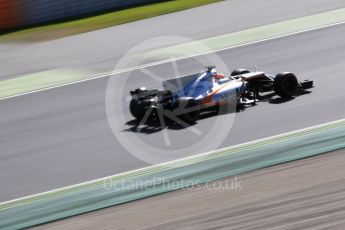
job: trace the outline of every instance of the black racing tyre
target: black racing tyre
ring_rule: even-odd
[[[189,101],[184,102],[180,101],[179,104],[180,109],[187,109],[195,107],[194,108],[196,109],[191,109],[193,110],[187,113],[183,113],[182,115],[179,115],[179,118],[184,121],[188,123],[188,124],[192,124],[196,122],[198,119],[200,115],[200,109],[197,107],[198,105],[196,101],[192,99],[187,100]]]
[[[285,72],[286,73],[281,73],[277,74],[275,78],[274,77],[273,87],[276,94],[283,98],[289,98],[293,97],[296,93],[298,88],[298,81],[296,77],[293,73]]]
[[[139,120],[143,118],[146,112],[146,109],[144,105],[140,100],[136,99],[132,99],[130,103],[130,112],[134,118],[139,119]]]
[[[234,70],[231,74],[231,76],[235,76],[243,74],[250,73],[250,71],[246,69],[238,69]]]

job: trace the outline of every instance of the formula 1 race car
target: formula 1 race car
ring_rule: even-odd
[[[313,88],[313,81],[307,80],[300,83],[294,74],[289,72],[283,72],[278,74],[274,77],[263,72],[251,72],[245,69],[236,69],[228,76],[218,73],[215,66],[209,66],[205,72],[180,77],[163,81],[163,90],[154,89],[149,91],[144,87],[136,89],[130,92],[132,98],[130,104],[130,112],[137,120],[145,119],[149,116],[153,115],[157,115],[160,110],[164,114],[172,114],[187,123],[194,123],[199,117],[201,111],[212,108],[218,109],[223,105],[241,106],[246,105],[255,105],[261,93],[268,92],[273,92],[283,98],[291,98],[296,94],[305,92],[305,89]]]

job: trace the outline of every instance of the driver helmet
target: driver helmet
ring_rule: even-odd
[[[225,77],[224,74],[218,73],[214,68],[212,72],[212,77],[217,80],[221,79]]]

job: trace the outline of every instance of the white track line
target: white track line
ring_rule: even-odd
[[[313,31],[330,27],[340,25],[345,23],[345,21],[343,21],[322,26],[309,29],[303,30],[282,35],[272,37],[255,41],[227,47],[210,51],[181,57],[177,58],[173,58],[155,62],[150,63],[138,66],[132,67],[117,71],[113,72],[106,73],[92,77],[81,80],[57,85],[43,88],[13,95],[1,98],[0,97],[0,101],[26,95],[44,91],[61,87],[66,86],[72,85],[89,81],[104,78],[123,73],[159,65],[168,63],[174,61],[182,60],[191,58],[217,52],[250,45],[263,42],[280,38],[298,34]]]

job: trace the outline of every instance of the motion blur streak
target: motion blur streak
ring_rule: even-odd
[[[21,8],[18,0],[1,0],[0,3],[0,32],[3,30],[11,28],[16,27],[22,24],[23,18],[22,11],[19,9]]]
[[[320,156],[289,163],[247,173],[236,178],[229,178],[220,181],[200,188],[174,192],[90,213],[45,225],[32,229],[72,229],[108,229],[129,230],[134,229],[149,230],[162,230],[185,229],[191,230],[206,229],[218,229],[222,230],[237,229],[263,230],[272,229],[343,229],[345,222],[345,202],[343,198],[345,194],[344,172],[345,164],[345,152],[336,152]],[[226,187],[226,183],[234,183],[235,179],[241,187]]]
[[[82,5],[79,0],[61,0],[57,1],[51,0],[0,0],[0,32],[4,29],[15,29],[22,26],[29,26],[52,22],[59,20],[64,20],[88,15],[116,9],[120,8],[157,2],[161,1],[163,0],[128,0],[124,1],[118,0],[109,0],[104,1],[92,0],[84,0]]]

